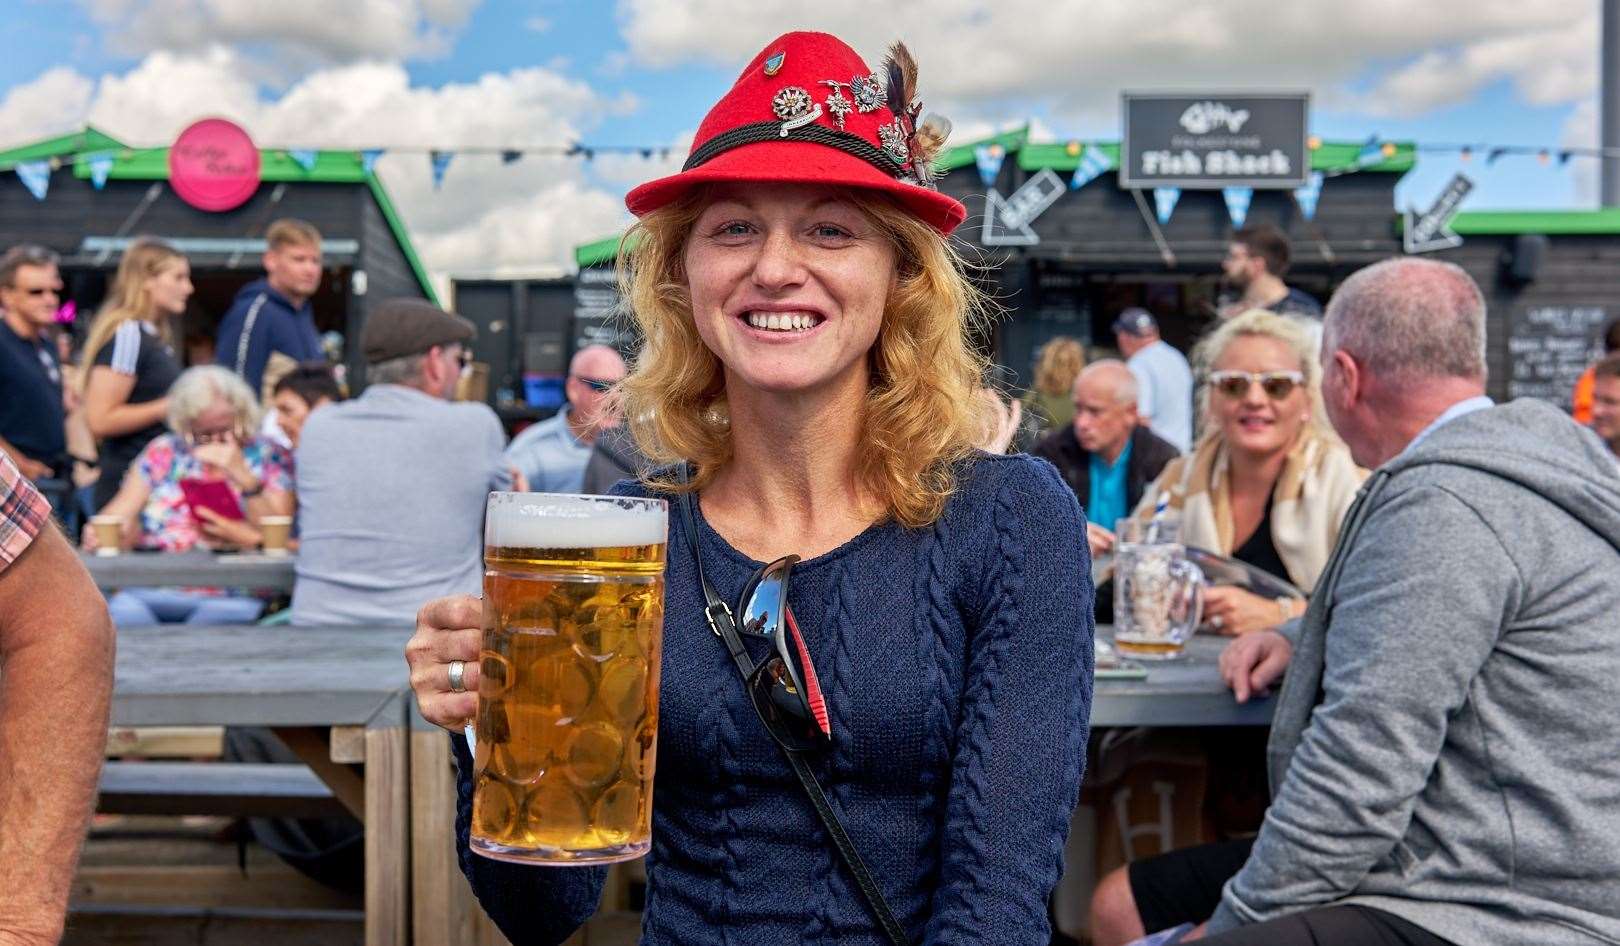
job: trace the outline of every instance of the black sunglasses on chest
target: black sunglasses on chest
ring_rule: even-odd
[[[722,601],[704,574],[695,514],[696,494],[689,493],[676,497],[705,603],[705,617],[712,632],[722,641],[740,673],[757,716],[784,755],[885,939],[893,946],[902,946],[910,942],[806,760],[810,752],[831,746],[830,720],[823,694],[788,599],[791,570],[799,558],[790,555],[762,567],[745,585],[735,612]],[[757,665],[744,646],[743,637],[769,640],[772,652]],[[683,467],[679,475],[685,483],[688,471]]]

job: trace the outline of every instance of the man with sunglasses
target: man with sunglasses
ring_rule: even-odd
[[[39,246],[21,244],[0,256],[0,352],[0,450],[7,454],[30,481],[52,477],[66,454],[65,417],[61,371],[49,332],[54,325],[62,288],[55,252]]]
[[[1135,863],[1101,883],[1092,908],[1100,946],[1189,922],[1213,944],[1412,945],[1620,943],[1620,760],[1611,749],[1620,712],[1620,636],[1620,479],[1598,439],[1551,405],[1528,398],[1498,407],[1485,396],[1485,304],[1477,285],[1459,266],[1418,258],[1396,258],[1357,272],[1343,283],[1327,308],[1321,357],[1326,410],[1359,466],[1376,469],[1345,516],[1338,542],[1301,622],[1239,637],[1220,658],[1221,671],[1240,703],[1265,692],[1288,670],[1276,699],[1267,753],[1272,800],[1256,839],[1194,848]]]
[[[530,426],[515,437],[506,451],[506,459],[523,474],[531,490],[536,492],[579,493],[583,491],[586,467],[591,457],[593,446],[603,431],[618,425],[619,417],[609,396],[612,387],[624,378],[626,369],[623,359],[614,349],[603,345],[592,345],[581,349],[571,359],[565,387],[567,402],[553,417]]]

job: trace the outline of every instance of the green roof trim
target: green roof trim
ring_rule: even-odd
[[[1620,235],[1620,208],[1601,208],[1602,209],[1566,210],[1476,211],[1459,213],[1452,222],[1451,229],[1461,236],[1512,235],[1533,233],[1551,235]]]
[[[576,265],[581,269],[593,266],[614,264],[620,251],[620,245],[625,236],[621,234],[602,238],[592,242],[576,246],[574,252]],[[633,237],[627,241],[624,249],[629,250],[636,244]]]
[[[934,163],[935,172],[942,174],[960,167],[969,166],[975,163],[975,148],[999,143],[1008,152],[1021,150],[1027,143],[1029,127],[1025,126],[985,138],[945,149],[936,159]]]
[[[22,162],[95,151],[117,151],[128,150],[126,145],[90,125],[80,131],[5,150],[0,150],[0,169],[8,169]]]
[[[365,183],[366,177],[359,152],[351,151],[318,151],[315,165],[308,172],[285,151],[260,149],[261,168],[260,175],[262,182]],[[108,179],[139,180],[167,180],[169,176],[169,147],[138,149],[122,149],[108,173]],[[81,152],[74,165],[74,175],[81,179],[89,179],[90,173],[87,156]]]
[[[436,305],[442,305],[435,288],[414,248],[402,219],[398,213],[380,179],[373,173],[365,175],[365,180],[404,256],[428,300]]]

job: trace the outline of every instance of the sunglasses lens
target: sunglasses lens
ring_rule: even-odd
[[[1249,380],[1246,376],[1238,375],[1215,376],[1213,383],[1217,390],[1226,397],[1236,399],[1244,397],[1247,393],[1249,386]]]
[[[791,670],[780,656],[772,656],[756,669],[749,682],[750,695],[757,713],[772,737],[785,748],[795,751],[808,751],[821,745],[820,733],[808,709],[801,690],[793,679]]]
[[[1262,386],[1267,396],[1273,400],[1283,400],[1291,394],[1295,387],[1295,382],[1291,377],[1281,376],[1270,376],[1262,380]]]
[[[779,635],[787,600],[788,576],[795,559],[790,557],[773,562],[761,571],[744,591],[738,617],[740,633],[776,639]]]

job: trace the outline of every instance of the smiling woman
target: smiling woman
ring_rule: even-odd
[[[703,122],[683,172],[636,188],[626,203],[641,219],[621,276],[645,342],[620,390],[638,443],[666,467],[615,492],[670,499],[678,526],[669,535],[655,801],[643,943],[1049,943],[1046,901],[1060,874],[1063,842],[1083,768],[1091,692],[1092,586],[1082,519],[1073,495],[1044,461],[975,451],[984,427],[983,362],[967,341],[985,306],[945,238],[966,212],[928,185],[944,122],[920,117],[914,62],[899,43],[876,73],[840,40],[821,33],[790,33],[764,48]],[[462,864],[486,909],[514,942],[561,942],[600,901],[600,869],[534,870],[472,856],[461,833]],[[448,689],[448,661],[467,661],[466,686],[473,688],[483,603],[454,598],[424,608],[408,654],[424,717],[456,730],[476,701]],[[731,627],[734,612],[752,628],[759,588],[776,587],[796,646],[749,650]],[[458,738],[460,825],[469,819],[476,762]],[[786,668],[762,710],[753,662]]]
[[[1204,433],[1192,454],[1171,462],[1144,495],[1135,515],[1150,516],[1160,496],[1168,493],[1170,508],[1181,512],[1184,543],[1237,558],[1311,592],[1338,536],[1339,525],[1365,475],[1327,425],[1320,392],[1320,370],[1312,340],[1297,319],[1253,309],[1224,322],[1193,354],[1205,379],[1198,396]],[[1233,587],[1219,587],[1206,597],[1205,618],[1209,630],[1232,635],[1274,627],[1304,612],[1304,602],[1272,601]]]

